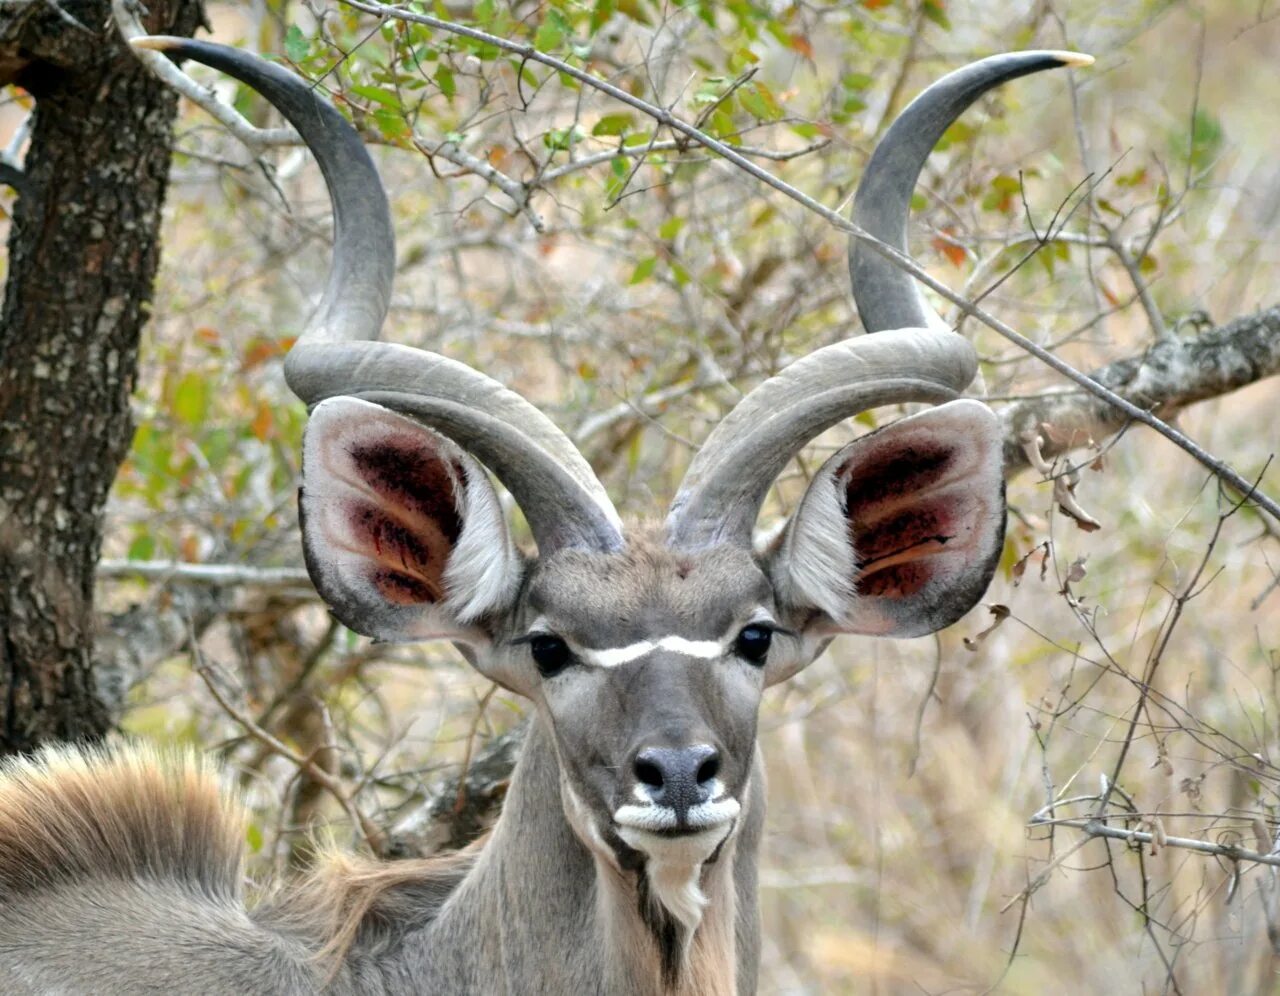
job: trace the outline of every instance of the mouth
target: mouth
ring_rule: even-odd
[[[640,835],[660,839],[680,839],[704,835],[713,836],[718,831],[726,830],[739,815],[740,805],[736,799],[725,795],[719,799],[698,804],[680,813],[673,807],[652,804],[630,804],[619,807],[613,814],[614,823],[625,838],[629,835]]]

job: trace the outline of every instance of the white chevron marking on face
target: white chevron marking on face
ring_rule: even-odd
[[[655,641],[641,641],[624,647],[597,649],[583,648],[579,653],[586,663],[605,668],[613,668],[638,659],[656,650],[664,650],[700,659],[713,660],[725,655],[727,643],[723,641],[696,641],[669,634]]]

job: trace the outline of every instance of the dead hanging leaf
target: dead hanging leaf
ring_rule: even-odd
[[[1011,614],[1011,610],[1005,605],[997,603],[986,606],[993,617],[993,621],[984,629],[971,638],[966,636],[962,642],[969,651],[976,651],[982,642],[1002,624]]]
[[[1043,553],[1041,565],[1041,580],[1044,580],[1048,560],[1049,548],[1049,542],[1045,541],[1035,547],[1013,565],[1011,571],[1014,587],[1018,587],[1025,573],[1028,563],[1037,552]]]
[[[1070,589],[1071,585],[1083,579],[1087,574],[1085,563],[1087,558],[1082,556],[1073,561],[1066,573],[1062,588],[1057,592],[1061,595],[1071,595]]]
[[[1199,811],[1199,805],[1201,798],[1201,783],[1204,776],[1202,775],[1193,778],[1191,777],[1184,778],[1180,783],[1180,789],[1187,797],[1193,808]]]
[[[1077,478],[1075,474],[1064,474],[1054,480],[1054,498],[1060,510],[1074,520],[1079,528],[1087,532],[1093,532],[1101,528],[1101,523],[1082,508],[1076,499],[1075,492]]]

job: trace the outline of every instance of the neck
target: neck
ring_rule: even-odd
[[[559,767],[548,730],[536,719],[527,737],[501,817],[475,866],[432,922],[408,946],[405,957],[407,974],[436,993],[608,992],[628,996],[724,996],[753,992],[758,948],[755,872],[759,825],[763,816],[761,774],[758,760],[735,838],[697,872],[706,903],[701,917],[690,931],[656,902],[642,861],[619,863],[606,848],[584,844],[565,816]]]

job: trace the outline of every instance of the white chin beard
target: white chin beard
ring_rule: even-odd
[[[630,847],[644,854],[647,858],[645,871],[653,900],[662,906],[686,931],[686,938],[690,938],[700,922],[707,900],[700,887],[701,867],[728,838],[735,825],[733,820],[726,821],[692,833],[671,836],[623,825],[616,826],[619,836]]]

